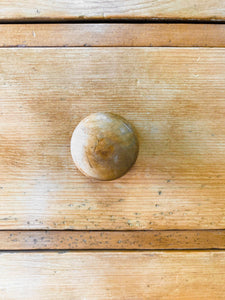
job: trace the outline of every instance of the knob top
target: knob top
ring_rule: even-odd
[[[126,173],[129,170],[136,160],[138,153],[138,140],[133,127],[127,120],[115,114],[109,113],[93,113],[81,121],[74,130],[71,142],[71,151],[73,159],[78,169],[86,176],[100,180],[112,180],[120,177]]]

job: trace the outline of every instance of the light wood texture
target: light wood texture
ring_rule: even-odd
[[[137,300],[150,299],[192,300],[207,299],[223,300],[225,296],[225,251],[196,251],[152,252],[148,251],[140,252],[71,252],[31,252],[1,253],[0,258],[1,271],[0,276],[1,299],[61,299],[89,299],[93,300],[120,299],[133,299]]]
[[[82,250],[87,249],[100,249],[104,250],[117,249],[135,249],[139,250],[162,249],[225,249],[225,230],[220,230],[170,231],[171,230],[163,231],[53,231],[0,231],[0,250],[20,250],[55,249],[78,249]]]
[[[131,0],[127,1],[119,0],[106,0],[108,1],[94,0],[77,1],[71,0],[32,0],[28,1],[24,0],[19,1],[15,0],[1,0],[0,5],[0,20],[4,21],[45,20],[74,20],[97,19],[101,20],[114,19],[146,19],[150,20],[155,19],[176,19],[215,20],[225,20],[225,4],[223,0],[210,0],[206,1],[198,0],[180,0],[176,1],[170,0]]]
[[[225,47],[225,24],[10,24],[0,25],[0,47],[58,47],[90,46],[94,47],[98,46],[103,47],[127,47],[131,46],[142,47],[157,47],[161,46],[172,47]]]
[[[0,64],[1,68],[0,83],[0,126],[1,130],[0,165],[1,182],[0,189],[0,229],[107,229],[112,230],[175,229],[225,229],[225,211],[224,207],[225,179],[224,141],[225,135],[225,49],[195,48],[114,48],[30,49],[0,49]],[[70,155],[70,141],[73,130],[82,118],[95,111],[110,111],[126,118],[135,126],[139,135],[140,151],[136,164],[124,177],[112,182],[98,182],[84,177],[76,168]]]

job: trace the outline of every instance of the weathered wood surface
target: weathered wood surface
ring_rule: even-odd
[[[225,229],[224,201],[225,189],[225,160],[224,155],[225,123],[225,49],[197,48],[72,48],[30,49],[0,49],[0,113],[1,140],[0,145],[0,229],[107,229],[111,230],[176,229]],[[122,178],[111,182],[99,182],[86,178],[76,168],[70,155],[70,141],[73,130],[82,118],[95,111],[111,111],[128,119],[136,128],[139,134],[140,150],[138,159],[134,167]]]
[[[106,0],[108,1],[94,0],[77,1],[71,0],[32,0],[28,1],[24,0],[19,1],[15,0],[1,0],[0,5],[0,21],[44,21],[82,20],[93,19],[103,20],[112,19],[146,19],[150,20],[155,19],[173,19],[186,20],[190,19],[201,20],[225,20],[225,4],[223,0],[210,0],[206,1],[198,0],[181,0],[177,1],[169,0],[132,0],[128,1],[118,0]]]
[[[4,230],[6,231],[0,231],[0,250],[20,250],[55,249],[78,249],[82,250],[87,249],[100,249],[104,250],[117,249],[135,249],[139,250],[162,249],[225,249],[225,230],[198,230],[172,231],[168,230],[164,231],[53,231],[10,231]]]
[[[76,46],[81,47],[86,46],[99,47],[127,47],[131,46],[140,47],[158,47],[162,46],[171,47],[225,47],[225,24],[4,24],[0,26],[0,47],[72,47]]]
[[[1,271],[0,276],[0,290],[2,299],[97,299],[137,299],[167,299],[176,300],[184,299],[188,300],[209,299],[223,300],[225,296],[225,251],[180,251],[168,252],[164,251],[122,252],[70,252],[17,252],[10,253],[2,252],[0,256]]]

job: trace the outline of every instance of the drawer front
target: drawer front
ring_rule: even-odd
[[[1,272],[0,277],[0,289],[2,299],[83,299],[104,299],[133,299],[137,300],[150,299],[192,300],[205,299],[224,299],[225,291],[224,285],[225,277],[225,251],[219,252],[200,251],[190,252],[185,251],[163,252],[90,252],[86,252],[43,252],[39,253],[31,252],[4,253],[0,255]]]
[[[225,5],[224,1],[218,0],[210,0],[206,1],[196,0],[181,0],[177,1],[167,0],[150,1],[132,0],[127,1],[119,0],[112,0],[102,1],[90,0],[80,1],[68,0],[64,1],[60,0],[50,0],[46,1],[42,0],[34,0],[30,1],[22,0],[19,2],[15,0],[8,0],[0,2],[0,20],[8,21],[11,20],[15,21],[22,20],[39,20],[43,21],[78,20],[95,19],[99,20],[116,19],[168,19],[178,19],[182,20],[186,19],[205,20],[224,20],[225,16]]]
[[[225,179],[224,143],[225,133],[225,50],[221,48],[78,48],[12,48],[0,49],[0,112],[1,141],[0,156],[1,189],[0,194],[0,229],[106,229],[114,230],[173,229],[222,229],[225,225],[224,209]],[[108,111],[119,114],[129,120],[137,128],[140,145],[140,151],[136,164],[124,177],[111,182],[101,182],[88,179],[77,170],[72,160],[70,152],[70,141],[73,130],[81,119],[89,114],[98,111]]]

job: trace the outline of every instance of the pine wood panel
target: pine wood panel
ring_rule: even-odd
[[[0,20],[10,21],[27,20],[73,20],[96,19],[104,20],[109,19],[187,19],[210,20],[225,20],[225,5],[224,1],[218,0],[210,0],[206,1],[196,0],[181,0],[177,1],[169,0],[131,0],[127,1],[119,0],[106,0],[108,1],[94,0],[77,1],[71,0],[32,0],[28,1],[24,0],[19,1],[13,0],[1,0],[0,5]]]
[[[91,24],[6,24],[0,26],[0,47],[75,47],[73,46],[81,47],[86,46],[99,47],[127,47],[131,46],[140,47],[199,47],[225,47],[225,24],[95,24]]]
[[[225,230],[185,230],[173,231],[169,230],[163,231],[85,231],[38,231],[34,230],[30,231],[0,231],[0,250],[26,250],[49,249],[96,249],[107,250],[114,249],[135,249],[139,250],[162,249],[225,249]]]
[[[81,299],[105,299],[134,299],[138,300],[149,299],[167,299],[176,300],[184,299],[188,300],[211,299],[222,300],[225,296],[225,255],[224,251],[220,252],[199,251],[149,252],[151,251],[137,252],[90,252],[33,252],[1,253],[0,258],[1,271],[0,276],[0,291],[3,299]]]
[[[0,229],[103,229],[116,230],[169,229],[223,229],[225,225],[224,203],[225,179],[224,141],[225,131],[224,121],[225,105],[225,50],[205,48],[103,48],[0,49],[1,84],[0,121],[1,132],[0,163],[1,182],[0,189]],[[95,111],[109,111],[117,113],[126,118],[135,126],[139,134],[140,152],[135,166],[123,178],[110,182],[97,182],[84,177],[74,166],[70,153],[70,138],[75,127],[82,118]]]

